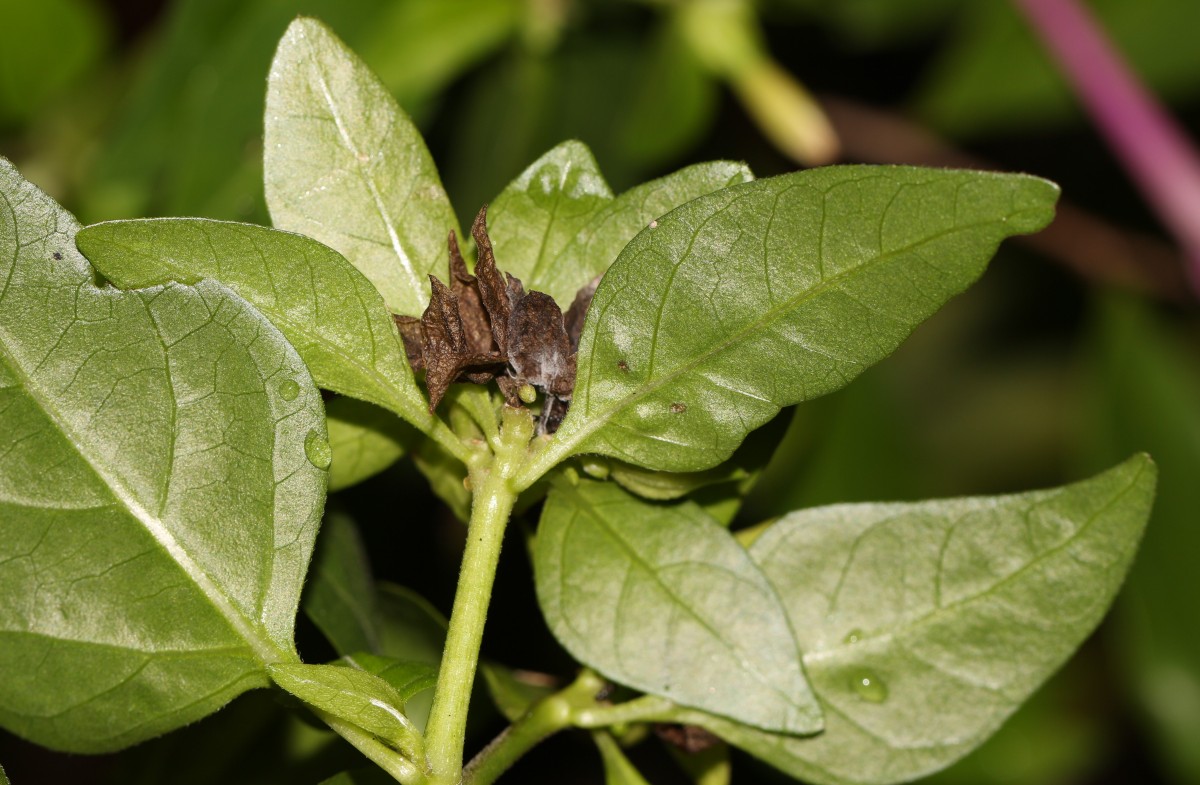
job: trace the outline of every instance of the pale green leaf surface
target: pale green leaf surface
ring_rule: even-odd
[[[318,541],[309,577],[302,599],[303,610],[340,655],[364,651],[378,651],[380,640],[375,586],[366,550],[353,521],[346,514],[331,512],[326,517]]]
[[[416,694],[432,688],[437,684],[437,667],[430,663],[405,660],[363,652],[359,652],[343,658],[347,664],[381,678],[394,688],[401,699],[405,703]]]
[[[560,482],[549,493],[533,551],[538,599],[553,634],[577,659],[620,683],[763,728],[794,733],[813,733],[821,729],[821,714],[806,679],[784,611],[771,585],[729,533],[692,503],[660,507],[641,502],[613,484],[580,480],[577,486]]]
[[[326,403],[327,424],[333,457],[330,468],[329,491],[336,491],[355,485],[389,468],[409,450],[415,433],[388,411],[363,401],[345,397],[339,397]]]
[[[1052,217],[1058,190],[1052,183],[1028,176],[899,167],[840,166],[815,169],[734,186],[690,202],[656,221],[626,246],[596,291],[582,335],[574,400],[564,423],[530,475],[574,452],[598,452],[661,471],[693,471],[711,467],[728,457],[748,432],[772,418],[781,407],[836,390],[895,349],[913,328],[978,277],[1003,237],[1042,228]]]
[[[404,701],[394,688],[383,679],[363,670],[335,665],[312,665],[289,663],[269,666],[270,676],[277,685],[309,705],[352,723],[403,750],[412,750],[419,742],[419,734],[401,710]]]
[[[428,273],[443,274],[447,264],[446,237],[458,225],[432,160],[420,134],[377,78],[328,28],[315,20],[302,18],[292,23],[280,43],[268,79],[264,155],[266,200],[276,227],[308,235],[339,251],[373,283],[392,312],[419,317],[429,298]]]
[[[547,273],[550,277],[547,291],[566,307],[578,290],[609,268],[626,245],[653,220],[692,200],[729,186],[753,180],[753,175],[745,164],[723,161],[716,161],[693,165],[630,189],[606,204],[561,252]],[[558,299],[560,294],[567,299]]]
[[[815,783],[892,783],[906,781],[945,767],[984,741],[1084,641],[1105,614],[1131,563],[1151,506],[1156,474],[1152,461],[1140,455],[1094,478],[1057,489],[1013,495],[903,504],[836,505],[791,513],[769,528],[748,550],[781,595],[804,657],[804,664],[826,716],[825,732],[808,740],[768,734],[716,718],[692,717],[722,737],[794,776]]]
[[[556,258],[561,251],[613,196],[589,149],[579,141],[567,141],[555,147],[529,166],[499,194],[489,208],[489,227],[499,268],[522,280],[526,289],[542,291],[552,296],[565,309],[573,298],[578,286],[568,292],[553,284],[561,274],[556,269]]]
[[[268,321],[226,288],[209,281],[126,292],[95,286],[92,270],[74,248],[75,220],[0,159],[0,454],[0,673],[23,673],[22,679],[0,679],[0,725],[46,746],[83,752],[117,749],[205,716],[245,689],[266,684],[263,663],[294,659],[291,630],[323,504],[325,475],[306,455],[322,456],[325,433],[320,397],[300,358]],[[285,380],[295,384],[295,396],[278,393]]]
[[[648,785],[646,780],[628,759],[612,735],[605,731],[593,731],[592,737],[600,754],[605,774],[605,785]]]
[[[303,358],[319,386],[390,409],[426,432],[433,422],[425,398],[417,386],[391,315],[371,283],[337,252],[304,236],[248,224],[186,218],[118,221],[87,226],[77,237],[78,247],[104,276],[123,288],[143,287],[173,281],[189,283],[206,278],[217,279],[254,305],[287,337]]]

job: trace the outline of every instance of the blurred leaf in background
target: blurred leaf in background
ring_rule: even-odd
[[[28,121],[66,91],[78,79],[89,72],[103,57],[110,43],[110,33],[107,21],[97,5],[87,0],[0,0],[0,93],[0,129]]]
[[[976,0],[965,2],[960,26],[951,36],[947,47],[938,58],[916,100],[918,114],[941,131],[956,136],[994,136],[1080,117],[1078,105],[1066,83],[1009,0]],[[1200,96],[1200,46],[1196,46],[1196,31],[1200,29],[1200,4],[1192,0],[1095,0],[1090,3],[1109,36],[1137,74],[1166,101],[1196,101]]]
[[[1094,325],[1091,388],[1097,415],[1092,433],[1098,443],[1087,465],[1096,465],[1127,448],[1150,451],[1163,468],[1155,509],[1138,557],[1118,605],[1120,651],[1131,686],[1153,726],[1153,744],[1163,753],[1179,783],[1200,783],[1200,624],[1195,623],[1200,594],[1196,563],[1200,548],[1197,512],[1200,508],[1200,358],[1195,322],[1170,323],[1143,303],[1111,297],[1099,303]]]

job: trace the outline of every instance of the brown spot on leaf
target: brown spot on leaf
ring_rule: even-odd
[[[677,414],[685,412],[687,408],[686,404],[680,402],[676,402],[671,404],[670,409],[671,413]]]
[[[618,369],[623,372],[629,372],[629,366],[625,360],[620,360],[617,364]]]

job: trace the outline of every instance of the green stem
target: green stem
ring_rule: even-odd
[[[537,702],[521,717],[482,750],[463,771],[463,785],[490,785],[528,751],[549,736],[574,724],[574,716],[581,706],[594,706],[596,695],[604,685],[603,679],[589,671],[584,671],[573,683],[564,689]]]
[[[647,695],[620,704],[612,705],[600,705],[579,710],[573,715],[573,725],[583,728],[602,728],[611,726],[641,722],[666,720],[670,718],[672,710],[676,708],[676,704],[667,699],[656,696]]]
[[[397,752],[381,742],[373,735],[351,723],[310,705],[310,709],[331,728],[396,780],[404,785],[425,785],[428,781],[424,773],[415,765]]]
[[[457,785],[461,780],[466,718],[471,691],[477,667],[484,626],[505,529],[517,494],[512,481],[525,458],[528,443],[533,434],[533,424],[527,410],[504,407],[501,439],[492,465],[471,468],[471,480],[475,493],[461,570],[426,735],[426,756],[432,784]]]

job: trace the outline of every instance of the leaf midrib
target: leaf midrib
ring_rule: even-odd
[[[927,236],[918,241],[878,256],[840,274],[826,279],[815,286],[785,301],[783,305],[767,311],[758,319],[688,362],[653,380],[648,380],[634,392],[620,399],[594,415],[589,411],[585,412],[587,425],[580,426],[569,434],[570,438],[555,442],[550,452],[555,463],[565,457],[572,449],[605,424],[614,414],[656,391],[678,377],[693,370],[709,360],[758,333],[771,323],[831,288],[915,248],[952,234],[1002,223],[1002,219],[995,219],[984,222],[963,225]],[[591,375],[590,371],[587,379],[590,402]],[[595,335],[598,326],[589,332]]]
[[[1043,552],[1016,570],[978,592],[938,607],[879,633],[859,635],[855,644],[845,645],[835,645],[830,648],[807,650],[802,657],[807,668],[811,660],[818,664],[822,661],[832,659],[854,647],[858,647],[865,641],[898,637],[962,607],[983,599],[1007,584],[1016,580],[1036,566],[1053,557],[1082,538],[1099,517],[1110,510],[1137,486],[1140,479],[1149,468],[1149,464],[1143,463],[1124,488],[1114,494],[1101,507],[1091,514],[1075,533],[1057,545]],[[1054,499],[1050,497],[1035,502],[1029,509]],[[1063,489],[1053,495],[1060,496],[1067,490]]]
[[[314,73],[323,98],[343,142],[350,153],[356,170],[369,191],[377,212],[384,224],[392,249],[409,281],[410,291],[419,294],[422,290],[421,281],[413,267],[413,262],[404,248],[391,216],[387,209],[375,180],[366,170],[362,156],[350,135],[338,106],[330,90],[325,72],[323,60],[316,51],[315,45],[305,37]]]
[[[674,591],[661,580],[656,570],[640,556],[638,552],[601,517],[597,514],[593,506],[576,489],[560,485],[556,490],[570,493],[574,498],[576,510],[597,522],[628,556],[630,562],[640,566],[653,580],[656,585],[693,619],[712,635],[743,667],[757,681],[781,698],[785,704],[804,714],[804,709],[780,686],[775,684],[775,680],[764,675],[755,664],[747,660],[742,650],[735,641],[731,641],[717,631]],[[789,627],[788,632],[799,660],[803,659]],[[777,607],[786,619],[786,610],[781,604]],[[750,563],[758,568],[751,558]],[[564,530],[564,544],[566,535]]]
[[[0,359],[18,378],[20,386],[65,438],[71,447],[109,491],[117,502],[142,526],[226,620],[238,635],[249,644],[262,663],[266,663],[291,660],[284,651],[267,637],[261,634],[256,623],[235,607],[232,600],[192,558],[165,525],[139,502],[131,490],[117,477],[110,474],[83,449],[83,442],[52,404],[46,394],[25,371],[7,347],[15,343],[7,331],[0,325]]]

